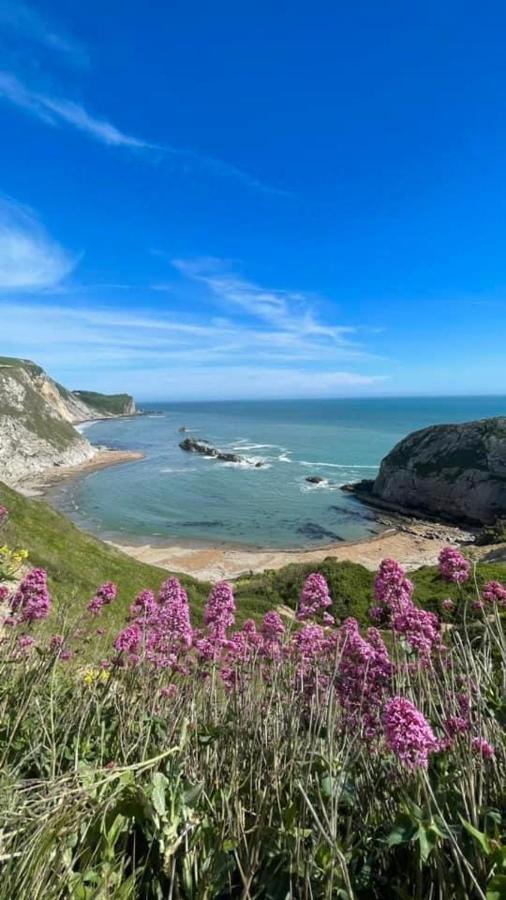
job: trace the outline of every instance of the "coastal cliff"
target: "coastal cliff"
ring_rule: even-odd
[[[455,521],[489,525],[506,515],[506,417],[498,417],[460,424],[436,425],[412,433],[398,443],[383,460],[375,482],[364,482],[350,487],[356,495],[376,505],[401,511],[430,515]]]
[[[55,467],[78,465],[91,459],[97,451],[72,425],[79,421],[130,414],[124,410],[132,409],[135,414],[135,403],[129,395],[109,395],[91,394],[96,400],[96,406],[86,402],[85,392],[74,393],[51,379],[41,367],[29,360],[0,356],[0,479],[11,485],[17,484],[21,479]]]

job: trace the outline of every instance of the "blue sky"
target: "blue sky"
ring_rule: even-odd
[[[504,50],[506,11],[503,4],[372,2],[188,2],[150,4],[121,0],[29,4],[0,0],[0,353],[33,357],[69,387],[132,391],[139,399],[186,399],[488,393],[506,393],[506,57]]]

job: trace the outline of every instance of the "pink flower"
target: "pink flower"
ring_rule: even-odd
[[[5,585],[0,585],[0,603],[5,602],[9,596],[10,592],[9,588]]]
[[[387,746],[397,757],[401,763],[409,769],[413,769],[417,767],[427,768],[429,755],[438,749],[438,743],[429,724],[419,710],[406,698],[395,696],[387,702],[383,717],[383,721]]]
[[[164,687],[160,689],[160,695],[165,699],[173,699],[177,694],[177,687],[173,683],[168,686]]]
[[[444,610],[448,612],[452,612],[455,607],[455,603],[451,598],[447,598],[442,601],[441,605]]]
[[[232,587],[229,583],[224,581],[216,584],[213,588],[208,598],[204,613],[204,622],[208,627],[211,635],[214,639],[219,641],[224,640],[227,629],[232,626],[235,620],[235,601]]]
[[[8,516],[8,510],[5,506],[1,505],[0,506],[0,526],[4,524],[7,520]]]
[[[98,588],[94,597],[90,601],[87,608],[89,612],[95,615],[99,615],[104,605],[107,605],[115,599],[117,595],[117,586],[111,582],[106,582]]]
[[[36,643],[36,639],[29,635],[21,635],[18,640],[18,645],[23,655],[27,655]]]
[[[18,621],[28,623],[49,617],[51,609],[51,599],[47,587],[47,573],[42,568],[33,568],[24,578],[10,602],[11,611],[17,615]]]
[[[131,654],[136,652],[142,640],[142,631],[140,627],[137,623],[133,623],[120,632],[117,637],[114,644],[115,648],[119,653],[124,652]]]
[[[492,759],[495,755],[495,751],[488,741],[481,737],[475,737],[472,741],[472,748],[478,753],[485,759]]]
[[[406,578],[404,570],[394,559],[385,559],[381,563],[375,578],[374,589],[374,593],[375,599],[392,613],[401,612],[407,603],[411,602],[414,586],[412,582]],[[378,608],[376,607],[375,613],[378,614]]]
[[[297,619],[301,621],[316,617],[320,613],[322,613],[332,605],[332,602],[326,580],[320,573],[311,573],[305,580],[301,593],[297,613]]]
[[[345,716],[346,723],[355,728],[363,727],[365,737],[370,738],[375,737],[380,727],[380,713],[385,695],[389,688],[393,669],[387,650],[378,630],[372,627],[367,631],[367,640],[360,635],[358,623],[354,618],[348,618],[338,632],[338,643],[340,650],[338,668],[337,691]]]
[[[458,549],[450,547],[446,547],[441,550],[438,560],[440,575],[447,580],[456,583],[463,583],[468,580],[470,571],[470,564]]]
[[[483,600],[488,603],[498,603],[502,605],[506,605],[506,587],[497,581],[490,581],[485,586],[482,593]]]
[[[154,593],[149,590],[143,590],[138,595],[131,605],[130,608],[130,615],[133,617],[137,617],[148,616],[154,613],[157,605]]]
[[[278,613],[274,611],[266,613],[263,620],[262,629],[262,635],[266,640],[275,641],[279,641],[285,633],[285,627]]]
[[[63,635],[59,634],[54,634],[49,641],[49,650],[55,653],[60,651],[64,643],[64,639]]]

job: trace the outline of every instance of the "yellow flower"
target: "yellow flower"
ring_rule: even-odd
[[[84,684],[88,687],[92,687],[94,684],[99,683],[103,684],[107,683],[110,677],[110,672],[106,670],[90,666],[84,670],[82,678]]]

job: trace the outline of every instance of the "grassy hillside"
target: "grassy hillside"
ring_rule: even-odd
[[[96,392],[83,390],[77,390],[72,392],[74,395],[97,411],[117,415],[125,414],[125,412],[133,401],[132,396],[126,393],[116,394],[104,394]]]
[[[48,571],[52,596],[62,605],[75,611],[84,607],[98,585],[109,579],[118,585],[118,600],[106,609],[100,623],[110,632],[116,631],[123,623],[128,606],[139,591],[144,588],[156,590],[169,574],[166,570],[141,563],[94,537],[81,531],[64,516],[42,501],[29,499],[0,483],[0,503],[9,509],[9,518],[1,533],[1,543],[29,550],[29,562]],[[334,602],[332,613],[340,620],[354,615],[361,624],[369,624],[368,611],[371,605],[374,574],[358,564],[326,558],[319,565],[294,563],[281,569],[241,577],[234,582],[239,624],[249,617],[260,620],[268,610],[282,606],[294,609],[305,577],[316,568],[327,579]],[[446,597],[458,597],[458,587],[441,581],[434,567],[423,567],[410,575],[416,585],[417,602],[427,608],[440,610],[440,601]],[[195,624],[200,623],[202,610],[210,585],[183,574],[180,579],[188,592]],[[506,582],[506,563],[478,565],[477,578],[480,585],[491,579]]]
[[[31,360],[27,359],[12,357],[0,356],[0,366],[7,366],[13,368],[22,368],[27,370],[33,374],[38,375],[43,374],[43,369]]]

